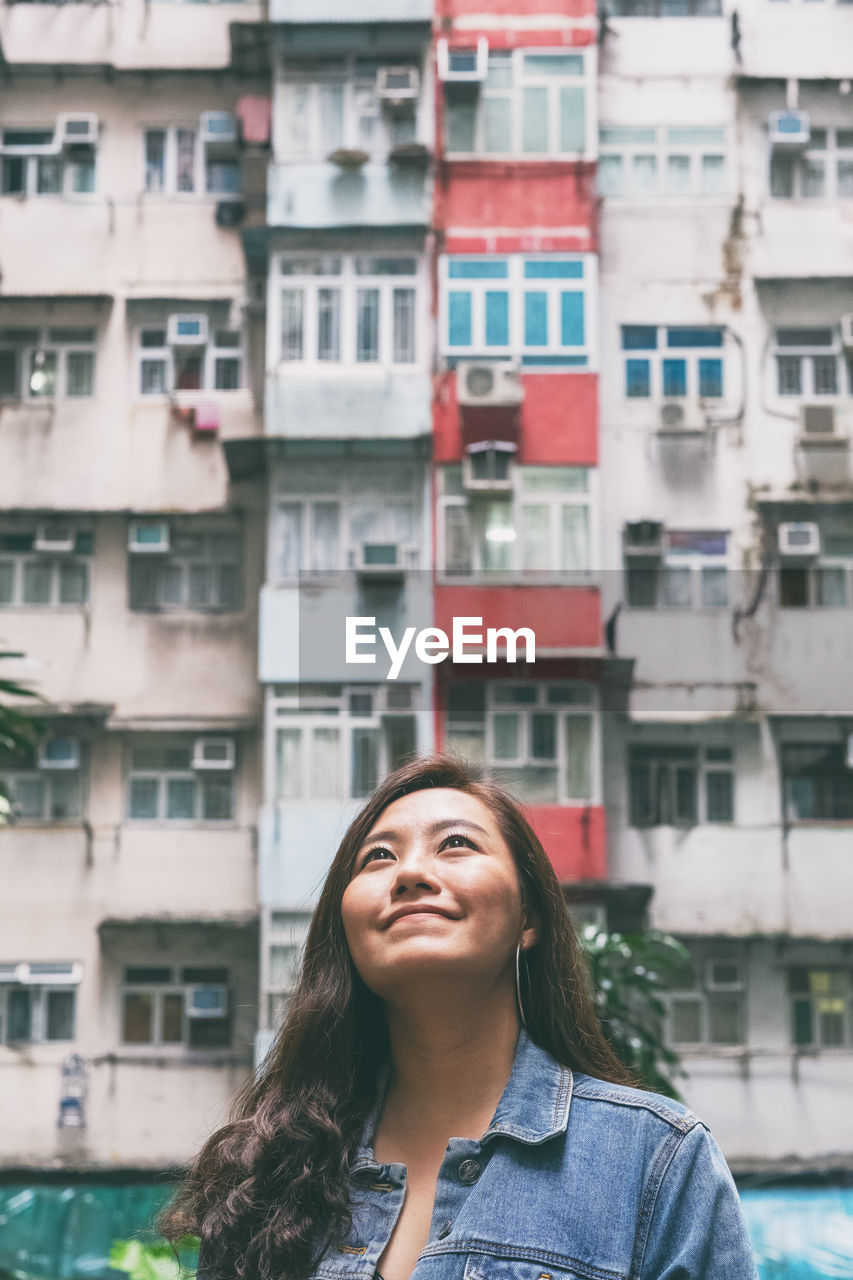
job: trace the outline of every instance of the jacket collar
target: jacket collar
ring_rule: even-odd
[[[520,1028],[512,1071],[493,1118],[481,1139],[484,1143],[500,1136],[510,1137],[529,1145],[538,1145],[566,1131],[573,1085],[573,1073],[531,1040],[525,1029]],[[375,1132],[389,1083],[389,1072],[387,1067],[379,1082],[376,1101],[365,1123],[360,1144],[350,1171],[379,1168],[372,1146]]]

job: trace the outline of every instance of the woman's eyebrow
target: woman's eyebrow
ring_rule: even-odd
[[[489,835],[488,831],[478,824],[469,820],[448,818],[431,823],[427,828],[428,834],[435,835],[452,828],[466,828],[478,831],[485,836]],[[382,840],[391,842],[400,840],[400,834],[392,829],[386,829],[369,834],[358,848],[363,848],[369,844]]]

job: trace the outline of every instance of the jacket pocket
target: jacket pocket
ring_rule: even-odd
[[[603,1269],[571,1259],[562,1259],[557,1263],[532,1259],[529,1255],[510,1258],[494,1256],[486,1253],[473,1253],[468,1255],[464,1273],[464,1280],[628,1280],[624,1274],[610,1270]]]

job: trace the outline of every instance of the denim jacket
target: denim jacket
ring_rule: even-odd
[[[429,1235],[413,1273],[413,1280],[758,1280],[753,1255],[734,1183],[722,1153],[703,1122],[682,1105],[660,1095],[613,1084],[565,1068],[521,1031],[510,1077],[491,1123],[479,1141],[451,1138],[440,1168]],[[351,1168],[353,1223],[347,1238],[330,1246],[317,1263],[311,1280],[371,1280],[406,1196],[406,1170],[404,1164],[379,1165],[371,1145],[382,1100],[382,1090]]]

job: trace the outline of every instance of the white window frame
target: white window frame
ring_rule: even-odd
[[[619,331],[621,362],[621,397],[624,404],[660,405],[676,401],[686,406],[690,404],[717,407],[726,405],[732,398],[732,381],[734,373],[729,353],[730,345],[725,326],[703,324],[650,324],[639,322],[631,324],[622,324]],[[669,329],[699,329],[720,330],[722,334],[721,346],[697,346],[669,347],[666,342]],[[720,360],[722,367],[722,396],[704,397],[700,395],[700,373],[699,362],[704,359]],[[649,396],[628,396],[627,391],[627,363],[632,360],[647,360],[650,366]],[[664,360],[684,360],[686,368],[684,395],[664,393]],[[625,348],[622,344],[622,332],[623,328],[648,328],[657,330],[655,348]]]
[[[0,193],[0,198],[33,199],[59,199],[84,202],[91,201],[100,194],[100,148],[96,146],[91,148],[94,170],[92,191],[74,191],[73,186],[73,173],[76,163],[74,157],[53,142],[49,145],[6,145],[2,143],[3,132],[0,128],[0,159],[18,157],[24,162],[24,191],[18,192]],[[58,164],[61,169],[59,190],[54,192],[38,192],[38,164],[42,160]],[[49,132],[55,138],[57,124],[39,125],[5,122],[5,129]]]
[[[168,316],[164,315],[162,323],[154,321],[137,324],[134,333],[133,361],[134,371],[134,399],[142,404],[166,400],[174,396],[199,396],[203,394],[204,398],[227,396],[244,391],[246,383],[246,339],[245,328],[234,329],[210,323],[208,340],[193,347],[193,351],[203,347],[201,370],[201,386],[196,389],[179,389],[175,387],[176,349],[168,343],[167,326]],[[142,367],[145,361],[163,361],[166,373],[166,391],[143,392]],[[215,387],[216,361],[221,358],[231,358],[238,361],[238,387],[231,389],[219,389]],[[165,344],[157,347],[142,346],[142,332],[164,332]],[[215,339],[218,333],[240,334],[240,344],[233,346],[218,346]],[[191,349],[189,344],[177,350]]]
[[[835,322],[824,325],[776,325],[771,349],[773,378],[772,393],[775,398],[785,402],[798,401],[806,402],[817,401],[828,404],[840,403],[853,396],[853,356],[843,351],[839,326]],[[780,345],[778,335],[788,329],[812,330],[816,332],[828,330],[833,334],[830,345]],[[836,380],[837,390],[833,392],[822,392],[816,388],[813,358],[835,359],[836,365]],[[797,359],[799,363],[800,392],[785,392],[780,389],[779,361],[784,358]]]
[[[71,981],[62,983],[9,981],[4,977],[0,977],[0,1046],[5,1045],[73,1044],[77,1038],[77,991],[80,974],[75,974]],[[68,1039],[48,1038],[48,996],[54,993],[72,991],[74,1000],[72,1036]],[[25,1040],[9,1040],[9,1028],[8,997],[11,992],[24,990],[31,994],[31,1036]]]
[[[129,582],[129,606],[132,612],[240,613],[244,608],[245,574],[245,551],[243,531],[240,525],[216,528],[205,525],[200,528],[187,527],[181,521],[170,522],[170,550],[162,553],[129,552],[132,563],[173,572],[177,569],[180,575],[180,599],[176,602],[161,598],[165,594],[160,584],[156,586],[157,601],[149,604],[134,603],[131,583]],[[192,603],[189,598],[189,587],[191,571],[194,566],[204,566],[212,578],[218,569],[231,564],[236,567],[240,598],[233,604],[224,604],[218,600],[207,603]],[[233,537],[239,541],[233,557],[213,556],[212,540],[220,536]],[[205,539],[203,554],[199,557],[175,549],[182,535]]]
[[[389,369],[402,373],[422,372],[428,364],[429,330],[427,309],[428,289],[425,259],[420,252],[395,249],[389,252],[339,253],[320,255],[309,253],[282,253],[275,256],[272,270],[274,282],[268,321],[268,357],[270,368],[281,373],[313,372],[331,376],[341,372],[367,377]],[[358,290],[377,288],[379,295],[378,360],[357,361]],[[414,290],[414,360],[394,361],[394,290]],[[339,331],[339,360],[319,359],[319,298],[320,290],[340,290]],[[282,296],[285,290],[302,291],[302,357],[285,358],[282,349]],[[359,274],[356,269],[358,259],[366,263],[381,259],[414,262],[412,274],[369,273]],[[303,264],[318,269],[286,274],[287,266],[297,267]]]
[[[170,741],[158,736],[156,741],[146,742],[138,738],[127,745],[124,823],[131,826],[164,827],[169,829],[197,827],[220,829],[237,825],[239,756],[233,770],[209,772],[193,769],[192,762],[194,738],[181,736]],[[167,816],[168,784],[169,780],[192,781],[195,787],[194,800],[194,816],[190,818],[171,818]],[[133,753],[136,748],[154,750],[185,749],[188,761],[186,768],[170,767],[148,768],[134,767]],[[157,815],[153,817],[132,817],[132,784],[135,779],[156,780],[158,784],[157,799]],[[226,818],[207,818],[203,816],[203,794],[205,786],[225,782],[229,783],[231,796],[231,816]]]
[[[599,136],[599,165],[609,157],[618,156],[622,162],[620,190],[608,191],[604,181],[599,181],[599,192],[605,199],[625,201],[674,202],[680,200],[727,201],[730,191],[730,138],[727,126],[647,125],[601,125]],[[669,157],[688,157],[688,184],[684,191],[671,191],[666,188]],[[718,158],[723,160],[723,179],[719,190],[703,190],[703,164],[706,158]],[[652,186],[647,187],[633,181],[635,158],[653,156],[655,161],[655,180]],[[705,139],[697,138],[693,141],[678,140],[678,134],[703,133],[707,135]]]
[[[530,162],[584,160],[595,157],[597,131],[596,102],[597,49],[589,46],[532,47],[490,51],[489,62],[493,68],[498,59],[511,63],[513,85],[506,88],[489,87],[488,76],[480,87],[475,106],[474,151],[449,150],[449,132],[445,110],[446,155],[449,159],[475,157],[480,160],[509,160]],[[530,152],[523,150],[523,102],[525,88],[544,88],[549,91],[548,108],[548,145],[545,151]],[[560,126],[560,92],[561,88],[578,88],[583,92],[585,137],[582,151],[564,151],[559,148]],[[485,102],[505,98],[510,99],[510,119],[511,147],[505,151],[490,151],[485,149]],[[581,75],[524,75],[524,60],[525,56],[577,56],[582,62]]]
[[[0,398],[0,403],[23,403],[37,405],[60,399],[73,401],[92,400],[97,392],[96,382],[98,333],[95,325],[58,325],[47,328],[34,325],[22,324],[13,326],[5,325],[0,328],[0,348],[16,351],[18,384],[16,394]],[[56,355],[56,389],[53,395],[38,395],[31,391],[31,373],[33,357],[40,352]],[[69,395],[68,356],[79,354],[91,356],[92,378],[91,390],[84,395]],[[76,330],[92,333],[91,341],[83,341],[78,337],[69,339],[56,336]],[[27,334],[27,341],[4,340],[4,334],[16,334]]]
[[[228,978],[224,985],[231,991],[233,980],[232,966],[223,966],[180,964],[141,964],[135,965],[123,965],[123,976],[120,984],[118,1041],[122,1053],[149,1052],[154,1049],[178,1054],[185,1053],[223,1054],[232,1051],[234,1043],[234,1032],[230,1009],[222,1020],[228,1023],[228,1039],[226,1044],[211,1046],[190,1046],[190,1019],[187,1010],[189,988],[200,984],[184,982],[181,976],[181,968],[226,969]],[[146,995],[152,997],[152,1039],[145,1041],[123,1040],[125,999],[129,995]],[[163,998],[170,995],[180,995],[182,999],[182,1035],[179,1041],[163,1041]],[[162,968],[171,970],[171,979],[167,982],[126,981],[126,971],[135,968]]]
[[[439,350],[446,358],[513,357],[539,371],[566,372],[571,370],[594,372],[597,366],[597,257],[590,253],[556,253],[500,254],[499,255],[467,254],[442,255],[439,262]],[[528,347],[525,342],[525,294],[544,292],[547,296],[548,324],[548,343]],[[504,345],[486,345],[486,294],[490,292],[508,293],[508,343]],[[579,293],[583,296],[584,343],[564,346],[558,339],[562,331],[561,298],[562,293]],[[451,292],[468,292],[471,297],[471,343],[466,345],[451,344],[449,330]],[[500,263],[506,263],[506,276],[485,279],[450,275],[451,263],[482,263],[493,269]],[[526,277],[525,266],[568,264],[582,264],[581,277],[544,278]],[[538,365],[537,357],[553,362]],[[567,357],[567,362],[562,365],[556,357]],[[579,358],[577,363],[568,363],[573,358]]]
[[[86,806],[84,759],[73,769],[64,769],[60,771],[39,768],[35,765],[13,763],[11,767],[0,765],[0,780],[5,786],[11,802],[14,822],[18,826],[51,824],[56,825],[80,825],[85,818]],[[18,782],[42,784],[43,792],[42,809],[39,815],[21,815],[16,813],[15,788]],[[70,782],[75,783],[79,790],[79,813],[62,816],[53,816],[54,789]]]
[[[271,726],[268,742],[269,776],[271,782],[271,801],[277,809],[285,810],[297,806],[339,805],[341,801],[362,800],[369,792],[354,796],[352,792],[353,737],[356,730],[370,730],[378,735],[377,779],[381,779],[390,769],[386,721],[401,717],[386,715],[383,705],[385,686],[330,683],[325,691],[297,686],[276,686],[269,695],[267,723]],[[311,793],[311,771],[314,731],[319,730],[338,730],[341,789],[332,796],[316,796]],[[301,733],[300,746],[301,776],[297,795],[287,796],[279,794],[278,737],[283,730],[297,730]],[[416,741],[418,735],[419,685],[408,685],[412,696],[411,707],[400,714],[413,720]],[[350,711],[350,696],[369,694],[373,700],[372,712],[363,714]]]
[[[623,594],[627,607],[633,609],[653,609],[665,611],[727,611],[732,607],[731,590],[733,562],[733,543],[730,531],[707,531],[697,530],[683,531],[667,530],[664,536],[664,553],[660,561],[654,564],[648,562],[638,565],[632,564],[630,559],[625,559],[625,581]],[[672,537],[682,533],[713,534],[726,534],[726,553],[716,554],[696,550],[682,551],[670,547]],[[634,604],[630,602],[628,587],[628,572],[633,569],[657,571],[656,598],[653,604]],[[671,603],[667,600],[665,585],[667,571],[686,569],[690,571],[690,603]],[[706,604],[703,599],[702,580],[703,572],[707,569],[726,571],[726,602],[722,604]]]
[[[841,193],[838,172],[839,163],[845,162],[853,165],[853,126],[849,125],[845,128],[837,126],[819,126],[811,130],[826,133],[826,145],[817,147],[811,140],[802,151],[794,153],[769,146],[767,181],[768,198],[773,201],[792,200],[814,203],[853,199],[853,189],[846,194]],[[790,195],[776,195],[773,190],[772,179],[772,167],[777,158],[790,161],[792,168],[792,191]],[[824,175],[824,189],[822,195],[812,195],[805,191],[805,174],[807,163],[817,161],[822,162]],[[851,146],[838,146],[838,135],[843,133],[851,134]],[[849,0],[837,0],[838,3],[849,3]]]
[[[570,471],[586,472],[586,491],[525,489],[523,480],[533,472],[558,471],[563,467],[522,466],[512,463],[511,467],[512,487],[504,491],[464,494],[441,492],[438,500],[437,569],[440,581],[450,583],[471,580],[485,575],[490,582],[502,576],[515,580],[534,574],[536,583],[553,579],[565,583],[575,581],[582,584],[590,581],[596,565],[600,563],[598,545],[598,469],[594,467],[568,467]],[[588,567],[580,570],[556,568],[537,570],[525,568],[523,558],[523,511],[526,506],[544,506],[549,508],[549,537],[551,550],[555,562],[561,547],[561,513],[565,507],[578,507],[587,510]],[[490,503],[511,505],[515,537],[510,543],[510,567],[506,569],[483,568],[481,541],[474,524],[477,508],[482,511]],[[467,510],[471,522],[472,568],[469,573],[454,572],[447,569],[447,540],[446,513],[451,507]],[[447,485],[447,469],[441,468],[441,489]]]
[[[13,580],[12,601],[0,601],[0,610],[73,610],[88,609],[90,603],[93,553],[72,552],[63,554],[36,551],[34,546],[28,551],[7,551],[0,547],[0,564],[11,563]],[[25,565],[30,563],[50,567],[50,601],[42,603],[24,602],[23,589]],[[84,570],[86,582],[85,596],[83,602],[64,602],[60,600],[61,571],[70,565]],[[7,528],[0,528],[0,538],[7,536],[30,536],[30,529]],[[86,536],[90,535],[91,530],[77,527],[76,533]],[[33,528],[32,535],[34,544],[36,535]]]
[[[485,711],[482,719],[458,720],[452,724],[447,713],[444,719],[444,737],[451,749],[454,732],[465,738],[482,734],[484,765],[491,772],[524,768],[555,768],[557,797],[551,801],[529,801],[534,804],[558,804],[569,807],[595,806],[602,803],[601,750],[601,722],[599,688],[594,684],[581,681],[551,680],[506,680],[485,682]],[[590,721],[589,796],[569,796],[567,785],[567,748],[565,722],[567,716]],[[553,713],[556,721],[556,754],[552,761],[532,756],[532,716],[536,713]],[[515,759],[497,758],[495,751],[495,716],[519,714],[519,753]],[[500,693],[521,685],[536,690],[536,701],[515,704],[499,701]],[[548,703],[548,691],[552,688],[579,691],[588,701]]]
[[[263,995],[262,1016],[263,1026],[267,1029],[277,1030],[283,1021],[301,969],[305,944],[310,925],[310,914],[272,910],[268,916],[266,926],[262,934],[264,941],[261,958],[261,979]],[[283,982],[273,982],[273,968],[272,953],[274,949],[283,949],[291,954],[287,977],[291,980]]]
[[[814,963],[795,964],[790,962],[786,967],[786,985],[789,980],[789,972],[794,969],[804,969],[808,974],[817,973],[841,974],[843,978],[845,990],[838,994],[823,997],[816,993],[798,993],[787,990],[786,995],[790,1015],[789,1032],[791,1049],[795,1052],[804,1053],[827,1052],[849,1052],[853,1044],[853,977],[848,967],[843,964],[833,963],[826,964]],[[843,1044],[824,1044],[822,1039],[818,1004],[821,999],[837,999],[843,1001]],[[793,1036],[795,1002],[809,1000],[812,1007],[812,1025],[814,1036],[810,1044],[798,1044]]]
[[[321,162],[338,149],[364,151],[373,162],[383,162],[396,142],[417,142],[420,138],[420,119],[425,87],[423,78],[417,99],[411,101],[411,111],[395,116],[390,113],[376,94],[377,70],[359,72],[358,63],[373,60],[354,56],[333,59],[338,65],[321,73],[292,59],[277,74],[274,94],[275,110],[275,161],[286,163]],[[322,92],[331,87],[342,91],[341,135],[335,146],[324,137]],[[300,95],[303,99],[307,127],[305,147],[297,147],[291,142],[299,135],[294,121],[299,109],[296,104]],[[392,66],[412,65],[421,71],[420,60],[412,57],[393,59],[384,57],[377,60],[379,65]],[[368,138],[361,130],[361,119],[374,120],[373,139]]]
[[[666,1038],[669,1044],[676,1046],[679,1050],[702,1051],[708,1053],[736,1049],[746,1044],[748,1035],[746,961],[741,954],[730,956],[712,953],[707,957],[691,957],[695,981],[692,986],[672,988],[662,994],[667,1011],[666,1024]],[[737,1000],[739,1007],[739,1038],[733,1042],[711,1040],[711,1005],[716,1000]],[[673,1036],[673,1007],[681,1002],[699,1006],[700,1039],[696,1040],[675,1040]],[[736,985],[721,990],[709,986],[708,971],[712,962],[738,966],[740,976]]]
[[[628,762],[627,781],[629,794],[627,809],[629,826],[638,831],[652,830],[662,825],[671,825],[680,829],[690,829],[695,826],[705,826],[731,828],[737,824],[737,763],[734,745],[730,743],[698,743],[682,739],[665,742],[636,741],[628,743]],[[661,753],[654,762],[657,768],[662,764],[676,768],[681,762],[665,757],[666,748],[689,748],[694,754],[692,761],[684,761],[696,772],[696,822],[677,820],[670,824],[651,822],[638,825],[633,822],[631,787],[631,751],[635,748],[647,749],[650,754],[656,749]],[[724,772],[732,777],[732,815],[730,819],[708,818],[707,775]],[[708,751],[729,751],[729,760],[709,760]]]
[[[191,120],[165,123],[146,123],[141,129],[141,166],[142,176],[141,191],[147,200],[166,199],[170,200],[218,202],[239,199],[241,192],[240,183],[234,191],[217,192],[207,190],[208,147],[226,149],[224,154],[215,152],[210,156],[211,160],[231,159],[239,168],[237,143],[233,144],[233,152],[222,143],[205,142],[202,137],[201,116]],[[147,136],[149,132],[165,133],[163,175],[163,187],[161,191],[147,190]],[[178,172],[178,149],[177,136],[180,131],[190,131],[194,132],[193,159],[193,191],[181,191],[177,190]],[[179,0],[168,0],[173,3]]]

